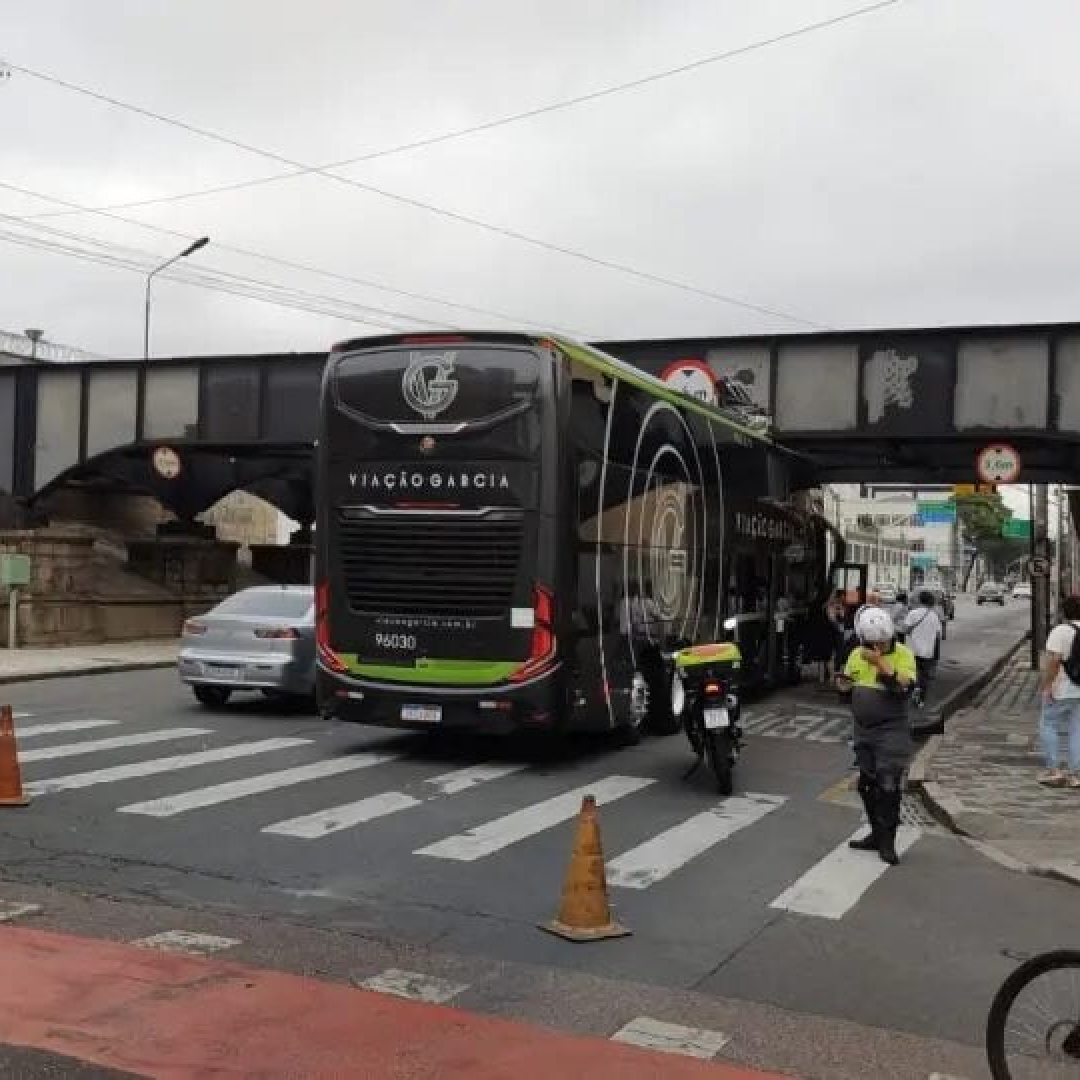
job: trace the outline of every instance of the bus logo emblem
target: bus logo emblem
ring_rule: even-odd
[[[406,403],[427,420],[432,420],[452,404],[457,395],[459,384],[453,376],[456,352],[451,351],[440,354],[414,354],[402,378],[402,392]]]

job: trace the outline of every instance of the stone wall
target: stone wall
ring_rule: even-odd
[[[19,592],[17,642],[22,645],[92,643],[104,640],[100,617],[94,595],[91,552],[94,544],[90,538],[51,530],[27,531],[0,531],[0,554],[22,554],[30,558],[32,566],[31,584]],[[9,597],[4,595],[1,621],[3,641],[7,646]]]
[[[175,517],[152,496],[84,491],[73,488],[61,488],[42,500],[38,508],[47,520],[57,523],[74,522],[95,526],[126,536],[153,536],[157,526]]]
[[[115,557],[96,550],[93,536],[54,528],[38,530],[0,532],[0,553],[24,554],[32,560],[32,583],[19,594],[17,644],[26,647],[79,644],[178,636],[185,618],[206,611],[234,588],[236,583],[236,546],[212,541],[173,538],[151,541],[131,541],[135,554],[131,570]],[[0,587],[0,645],[7,647],[9,601],[6,589]]]

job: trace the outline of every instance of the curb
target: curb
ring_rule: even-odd
[[[928,809],[947,828],[981,854],[1007,869],[1027,875],[1045,878],[1080,887],[1080,863],[1066,863],[1062,862],[1042,863],[1027,862],[974,835],[960,826],[957,820],[960,815],[966,812],[964,804],[940,785],[922,780],[916,784],[909,781],[909,790],[914,789],[920,795]]]
[[[959,817],[968,811],[963,802],[941,785],[927,779],[931,763],[944,739],[942,735],[932,735],[917,753],[908,773],[907,790],[919,795],[929,812],[953,833],[982,854],[1008,869],[1033,876],[1043,877],[1080,887],[1080,863],[1032,863],[1021,860],[971,833],[959,824]],[[1028,639],[1026,634],[1009,652],[1004,654],[987,669],[988,677],[981,674],[969,680],[955,691],[942,705],[962,698],[965,705],[987,683],[1006,666]],[[954,706],[950,712],[955,712],[960,706]]]
[[[55,679],[119,673],[141,670],[163,669],[173,667],[177,661],[167,660],[121,662],[91,665],[76,668],[42,672],[31,672],[15,675],[0,675],[0,685],[9,685]]]
[[[970,703],[987,684],[997,677],[1030,638],[1028,630],[1013,644],[1004,651],[982,671],[970,677],[943,699],[932,711],[932,715],[936,715],[938,723],[943,724],[951,715]]]

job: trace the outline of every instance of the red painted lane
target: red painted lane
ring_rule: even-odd
[[[420,1004],[337,984],[213,960],[175,955],[107,941],[8,927],[0,930],[0,1042],[42,1049],[163,1080],[224,1080],[231,1077],[259,1080],[546,1080],[557,1077],[587,1076],[592,1080],[784,1080],[774,1074],[647,1051],[598,1039],[584,1038],[446,1007]]]

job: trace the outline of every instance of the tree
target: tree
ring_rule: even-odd
[[[992,495],[981,494],[954,497],[965,540],[975,546],[977,555],[984,557],[989,564],[995,576],[1002,576],[1008,564],[1022,557],[1028,550],[1028,540],[1020,538],[1003,537],[1002,532],[1004,523],[1014,518],[1013,512],[1004,502],[1000,494],[996,493]]]

